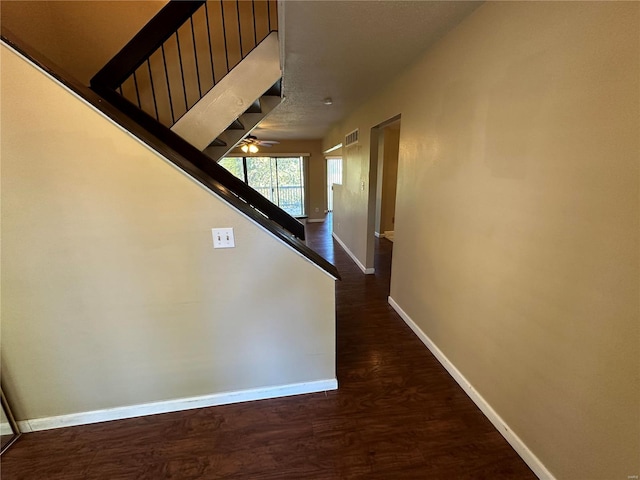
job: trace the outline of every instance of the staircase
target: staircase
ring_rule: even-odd
[[[304,240],[304,226],[216,163],[281,102],[281,74],[279,64],[279,44],[277,34],[277,3],[273,0],[231,1],[171,1],[111,60],[90,80],[92,89],[181,156],[178,166],[190,174],[196,169],[198,180],[227,200],[233,197],[234,206],[245,205],[252,209],[251,216],[260,219],[264,217],[297,239]]]
[[[172,1],[135,36],[91,81],[92,87],[102,93],[107,90],[114,92],[179,135],[202,152],[213,143],[216,147],[227,146],[227,150],[217,148],[207,152],[217,161],[254,128],[281,100],[280,48],[277,31],[277,5],[271,0],[224,1]]]

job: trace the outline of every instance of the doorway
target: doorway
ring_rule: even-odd
[[[374,261],[376,245],[380,242],[393,241],[397,238],[395,224],[395,205],[396,201],[400,130],[400,114],[371,128],[370,143],[369,174],[369,186],[367,228],[366,268],[375,271]]]
[[[385,238],[393,242],[395,233],[395,212],[398,164],[400,121],[398,120],[382,128],[378,136],[378,173],[376,191],[376,210],[375,233],[376,237]]]
[[[327,163],[327,212],[329,213],[333,211],[333,185],[336,184],[342,185],[342,157],[329,157],[326,159]]]

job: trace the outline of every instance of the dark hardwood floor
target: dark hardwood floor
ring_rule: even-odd
[[[536,479],[527,466],[387,303],[392,245],[387,239],[379,240],[376,258],[376,275],[365,276],[338,245],[332,241],[330,224],[307,224],[308,244],[338,266],[343,279],[337,285],[337,371],[339,386],[337,391],[223,406],[26,434],[0,460],[1,480],[24,479],[304,479]]]

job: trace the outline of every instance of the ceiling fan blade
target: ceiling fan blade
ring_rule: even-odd
[[[258,142],[261,144],[277,144],[281,143],[279,141],[261,140]]]

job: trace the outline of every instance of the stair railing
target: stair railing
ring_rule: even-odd
[[[209,91],[271,33],[277,31],[277,4],[275,0],[198,0],[194,1],[171,1],[102,69],[91,79],[91,87],[98,91],[108,89],[114,91],[169,128]]]
[[[104,67],[91,79],[91,89],[108,101],[183,158],[189,160],[194,168],[207,175],[208,179],[199,174],[198,179],[224,198],[235,197],[259,214],[273,221],[297,238],[304,240],[305,236],[304,225],[198,150],[170,129],[171,124],[177,119],[176,110],[171,114],[169,123],[166,117],[161,118],[159,106],[162,90],[154,79],[171,77],[168,72],[174,72],[167,59],[168,42],[174,37],[177,46],[179,39],[187,38],[183,32],[185,28],[191,37],[197,39],[196,25],[200,25],[197,15],[204,15],[208,21],[214,22],[214,5],[219,6],[222,32],[225,42],[225,58],[223,76],[246,56],[277,27],[277,14],[275,0],[259,0],[171,1]],[[200,87],[194,97],[183,106],[188,109],[204,94],[202,79],[203,63],[199,63],[191,83],[200,81]],[[237,44],[240,49],[236,58],[232,56],[233,37],[230,26],[234,20],[237,26]],[[173,99],[179,96],[169,93],[173,90],[168,79],[165,93],[168,100],[167,109],[176,108]],[[185,56],[181,53],[177,56],[180,81],[185,78]],[[149,71],[149,88],[143,91],[138,72]],[[211,57],[207,41],[206,52],[212,60],[209,66],[216,72],[216,54]],[[131,81],[135,85],[133,100],[125,94]],[[181,160],[179,167],[194,176],[191,167]],[[159,55],[162,75],[153,75]],[[212,38],[212,25],[208,23],[206,27],[207,35]],[[141,100],[148,92],[154,100],[148,101]],[[199,55],[194,53],[194,67]],[[216,82],[214,75],[214,84],[205,86],[211,89]]]

